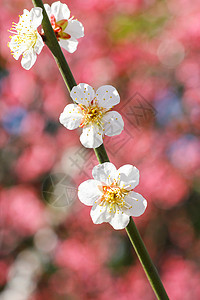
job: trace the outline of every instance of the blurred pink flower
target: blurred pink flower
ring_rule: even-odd
[[[18,177],[19,178],[23,181],[27,181],[36,179],[39,176],[43,174],[51,169],[55,161],[56,157],[56,146],[53,141],[53,139],[47,136],[43,136],[43,139],[37,139],[34,144],[29,147],[27,147],[21,155],[16,162],[15,167],[15,171]]]
[[[0,261],[0,286],[3,286],[7,281],[7,277],[9,269],[9,267],[7,263],[5,262],[7,261],[1,260]]]
[[[66,93],[65,89],[63,89],[63,85],[61,81],[55,78],[55,80],[47,82],[45,84],[42,90],[42,95],[41,99],[43,103],[43,107],[46,115],[47,115],[57,121],[58,121],[59,117],[60,114],[63,108],[66,104],[67,100],[69,96]]]
[[[98,254],[94,248],[93,250],[94,247],[84,243],[80,242],[76,239],[72,238],[68,238],[68,239],[60,244],[57,249],[55,255],[55,260],[58,265],[62,267],[69,268],[70,270],[78,272],[81,276],[82,277],[88,278],[96,273],[99,269],[101,265],[101,258],[100,260],[101,255]],[[98,255],[99,259],[97,260],[96,258]],[[100,252],[100,247],[99,250]]]
[[[178,256],[172,256],[167,259],[162,267],[162,279],[165,287],[168,292],[169,298],[173,300],[183,300],[200,299],[200,289],[199,284],[200,272],[192,261],[186,260]]]
[[[189,189],[187,182],[182,175],[173,168],[170,164],[163,160],[157,160],[159,159],[153,161],[144,163],[140,166],[141,178],[141,184],[142,190],[145,194],[149,198],[157,205],[163,209],[169,209],[181,202],[187,197]]]
[[[33,188],[29,186],[18,185],[11,188],[2,190],[0,196],[0,205],[3,209],[4,214],[3,217],[3,227],[5,226],[20,235],[24,236],[29,235],[33,235],[37,230],[43,226],[45,221],[44,216],[44,209],[42,204]]]
[[[182,137],[178,140],[172,143],[171,149],[170,152],[170,157],[172,162],[177,168],[181,170],[186,178],[191,179],[196,176],[198,171],[200,168],[200,155],[199,157],[200,149],[200,141],[193,136],[184,136]]]
[[[20,104],[26,107],[31,104],[33,100],[34,101],[37,89],[36,78],[33,72],[26,72],[25,70],[21,69],[14,65],[13,64],[10,70],[10,75],[4,79],[4,82],[2,90],[2,95],[4,99],[4,104],[11,105],[16,105]]]

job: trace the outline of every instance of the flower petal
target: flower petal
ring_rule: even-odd
[[[60,2],[61,1],[58,1],[54,2],[51,6],[51,15],[52,13],[55,17],[56,21],[59,21],[65,19],[69,19],[70,15],[70,11],[67,5]]]
[[[32,23],[33,27],[36,28],[41,25],[43,17],[42,8],[38,7],[33,7],[35,8],[32,8],[30,12],[30,16]]]
[[[99,126],[95,125],[91,125],[83,128],[83,131],[80,137],[80,140],[83,146],[87,148],[96,148],[100,146],[103,142],[102,137],[103,131]]]
[[[95,96],[94,89],[89,85],[85,83],[81,83],[73,87],[70,93],[71,98],[77,103],[82,104],[86,106],[90,105],[92,100],[93,100]]]
[[[24,69],[29,70],[34,64],[37,58],[37,56],[35,52],[31,49],[31,50],[27,52],[27,53],[23,55],[21,62],[21,64]]]
[[[122,118],[120,114],[118,112],[114,111],[109,111],[104,115],[102,119],[104,130],[104,134],[108,136],[113,136],[121,134],[122,131],[124,127],[124,123]]]
[[[22,45],[19,45],[17,39],[15,35],[13,36],[12,37],[9,43],[9,47],[13,53],[13,57],[17,60],[18,60],[20,56],[26,49],[27,48]]]
[[[116,180],[118,179],[120,182],[120,187],[123,188],[128,189],[126,190],[131,190],[136,187],[139,183],[139,170],[134,166],[128,164],[121,167],[117,170],[117,173]]]
[[[84,35],[84,28],[81,22],[80,22],[76,20],[69,20],[68,24],[66,28],[65,32],[69,34],[73,37],[77,39],[83,37]]]
[[[101,107],[108,109],[112,108],[112,107],[120,102],[120,97],[117,91],[113,86],[109,85],[105,85],[101,87],[96,91],[96,93],[98,104]]]
[[[129,216],[121,211],[116,211],[114,215],[111,219],[109,223],[110,223],[113,228],[117,230],[123,229],[128,225],[130,218]]]
[[[34,51],[38,54],[40,54],[41,51],[44,46],[44,42],[43,42],[42,38],[38,32],[37,34],[37,38],[36,43],[34,47]]]
[[[26,8],[25,10],[24,8],[23,13],[21,17],[22,18],[21,21],[23,18],[24,22],[25,20],[29,22],[30,20],[30,13]]]
[[[79,185],[78,190],[78,196],[81,202],[88,206],[90,206],[94,204],[102,195],[102,193],[98,187],[99,186],[101,186],[101,182],[91,179],[86,181],[85,181]]]
[[[61,124],[63,124],[67,129],[72,130],[78,128],[81,123],[81,121],[83,117],[81,109],[75,104],[70,104],[66,106],[63,112],[64,113],[61,113],[59,120]]]
[[[109,185],[113,182],[115,175],[115,174],[117,170],[115,166],[111,163],[110,162],[107,162],[100,164],[94,167],[92,171],[92,174],[94,179],[104,183],[108,185]]]
[[[78,45],[78,41],[74,38],[72,37],[69,39],[62,39],[62,37],[59,41],[60,46],[66,50],[70,53],[72,53],[76,51]]]
[[[145,198],[141,195],[132,191],[127,195],[126,195],[124,199],[126,203],[127,203],[132,207],[129,209],[123,209],[124,213],[130,216],[138,217],[139,216],[143,214],[146,209],[147,205],[147,202]]]
[[[100,224],[104,222],[110,222],[112,217],[112,215],[109,211],[109,208],[106,206],[101,206],[97,204],[94,204],[91,210],[90,215],[94,224]]]

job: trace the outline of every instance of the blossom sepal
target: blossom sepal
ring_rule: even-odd
[[[57,25],[62,28],[61,29],[63,32],[66,28],[68,24],[68,20],[64,19],[59,21],[58,20]]]

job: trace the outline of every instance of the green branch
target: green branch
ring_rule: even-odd
[[[32,0],[33,4],[37,7],[41,7],[43,10],[43,18],[42,25],[44,32],[45,38],[45,42],[48,47],[52,53],[55,59],[62,76],[67,87],[70,92],[72,88],[77,85],[75,80],[70,69],[62,51],[58,42],[55,34],[52,27],[42,1],[40,0]]]
[[[157,271],[148,253],[135,224],[132,218],[131,218],[126,230],[131,242],[142,265],[152,287],[156,295],[158,300],[169,300],[166,292],[163,286]],[[67,87],[69,91],[75,86],[77,85],[75,80],[69,67],[64,56],[59,44],[53,30],[48,17],[41,0],[32,0],[34,6],[43,8],[43,17],[42,26],[44,31],[45,37],[45,42],[53,54],[59,69],[62,75]],[[104,146],[103,143],[100,147],[93,149],[96,155],[99,163],[110,162]]]
[[[105,149],[104,144],[101,145],[97,148],[94,149],[94,151],[98,160],[100,164],[105,162],[109,162],[109,159],[107,153]]]
[[[149,281],[157,297],[157,299],[164,300],[169,300],[168,296],[161,281],[158,273],[156,268],[153,263],[146,248],[140,235],[134,222],[132,218],[130,218],[130,222],[126,228],[127,233],[133,246],[138,257],[141,263]]]

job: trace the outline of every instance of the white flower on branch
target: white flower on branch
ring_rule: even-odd
[[[81,202],[88,206],[92,206],[91,213],[90,213],[92,220],[95,224],[100,224],[104,222],[110,223],[114,229],[124,229],[128,224],[131,216],[137,217],[143,214],[147,206],[147,201],[139,194],[132,190],[139,184],[139,170],[135,167],[131,165],[124,165],[117,170],[115,166],[109,162],[106,163],[100,164],[94,167],[92,173],[94,179],[87,180],[80,184],[78,191],[78,196]]]
[[[76,20],[73,20],[73,17],[70,18],[70,11],[67,5],[62,3],[59,1],[52,3],[51,8],[48,4],[44,4],[44,6],[49,18],[53,29],[55,33],[60,46],[67,50],[68,52],[72,53],[76,51],[78,43],[77,39],[78,39],[84,36],[84,29],[83,24]]]
[[[11,40],[8,44],[8,46],[11,50],[13,56],[17,61],[22,54],[21,64],[24,69],[29,70],[34,64],[37,58],[37,54],[41,54],[40,53],[44,45],[42,38],[38,32],[37,27],[41,25],[43,17],[41,8],[37,7],[38,8],[32,8],[30,12],[24,8],[23,14],[19,18],[19,23],[13,23],[12,27],[10,31],[14,36],[10,36]]]
[[[120,102],[120,98],[118,92],[114,87],[110,85],[106,85],[99,88],[95,93],[93,88],[87,84],[81,83],[71,90],[70,94],[72,98],[77,104],[70,104],[66,106],[63,112],[60,116],[60,121],[67,129],[72,130],[80,127],[84,129],[80,137],[80,140],[83,146],[87,148],[96,148],[100,146],[103,142],[103,135],[111,136],[118,135],[122,132],[124,125],[123,119],[119,113],[115,111],[110,111],[112,107]]]

